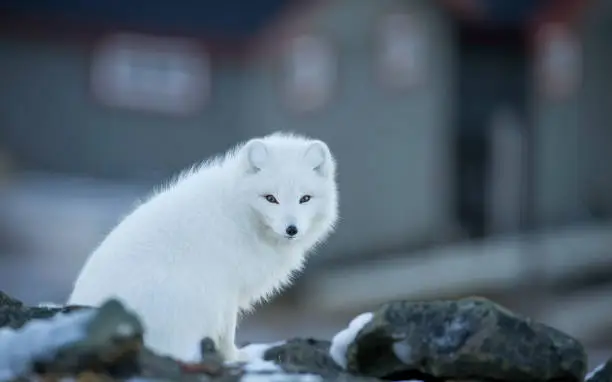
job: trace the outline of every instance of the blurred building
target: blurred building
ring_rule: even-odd
[[[338,230],[284,302],[296,312],[304,309],[346,315],[391,298],[433,298],[484,294],[577,335],[595,347],[612,345],[612,172],[612,110],[607,101],[612,98],[612,3],[602,0],[377,0],[137,1],[5,0],[0,7],[0,144],[12,170],[2,206],[7,245],[20,237],[18,253],[44,253],[49,264],[38,279],[39,296],[51,296],[44,282],[59,282],[58,296],[64,293],[87,253],[132,201],[150,186],[192,162],[225,150],[238,141],[280,129],[302,132],[326,140],[338,158],[343,220]],[[26,264],[24,255],[12,264]]]

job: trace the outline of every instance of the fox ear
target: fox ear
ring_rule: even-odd
[[[316,140],[310,144],[307,148],[305,152],[304,157],[308,164],[316,172],[320,175],[326,177],[330,175],[333,170],[333,164],[330,151],[327,145],[323,141]]]
[[[250,141],[245,145],[244,150],[245,153],[248,171],[254,173],[260,171],[264,167],[266,162],[268,158],[268,151],[266,146],[264,142],[257,139],[255,139]]]

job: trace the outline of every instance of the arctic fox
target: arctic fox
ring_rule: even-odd
[[[239,313],[247,310],[290,283],[292,274],[303,267],[306,254],[330,235],[338,218],[338,194],[336,182],[336,163],[328,147],[324,142],[299,135],[278,132],[238,145],[227,153],[181,173],[175,180],[143,202],[114,228],[87,260],[76,281],[68,303],[95,306],[112,297],[120,299],[139,314],[146,328],[145,344],[158,353],[189,362],[198,356],[199,341],[206,336],[212,338],[227,362],[249,360],[235,345],[235,333]]]

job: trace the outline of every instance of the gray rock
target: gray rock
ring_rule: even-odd
[[[92,381],[126,379],[133,382],[160,381],[239,382],[260,382],[271,380],[278,382],[375,382],[383,378],[393,380],[421,379],[428,382],[507,381],[552,382],[583,382],[586,358],[583,348],[576,340],[550,327],[519,316],[485,299],[427,302],[397,302],[384,305],[374,313],[373,319],[359,333],[347,351],[348,370],[341,369],[329,355],[330,341],[294,338],[265,350],[263,358],[276,364],[226,365],[218,353],[214,342],[208,338],[201,340],[202,360],[197,363],[185,363],[156,354],[142,345],[143,329],[135,313],[112,299],[98,309],[88,307],[26,307],[19,301],[0,293],[0,325],[12,328],[0,336],[0,372],[3,365],[17,366],[18,376],[24,376],[23,380],[57,380],[61,377]],[[610,382],[610,362],[591,373],[587,382]],[[38,323],[38,333],[28,322]]]
[[[43,375],[71,375],[86,371],[105,372],[110,375],[119,376],[128,376],[138,371],[138,355],[142,346],[143,329],[137,317],[128,311],[118,301],[110,300],[96,310],[86,310],[58,315],[50,319],[35,319],[18,329],[6,329],[0,332],[0,379],[26,377],[34,374]]]
[[[38,307],[30,307],[26,306],[20,301],[11,297],[0,291],[0,328],[5,327],[9,327],[14,329],[18,329],[28,322],[35,319],[45,319],[50,318],[59,313],[69,313],[77,310],[90,308],[89,307],[79,306]]]
[[[585,379],[586,382],[612,382],[612,358],[597,367],[588,374]]]
[[[321,382],[333,380],[343,382],[368,382],[373,379],[341,373],[328,355],[329,342],[297,339],[289,341],[282,347],[269,349],[265,356],[278,362],[278,366],[270,368],[247,367],[243,364],[225,365],[214,344],[210,339],[201,340],[202,360],[197,363],[183,363],[171,358],[158,355],[143,346],[143,328],[136,314],[132,313],[116,300],[109,300],[99,308],[83,307],[28,307],[4,294],[0,294],[0,312],[5,328],[0,337],[0,380],[18,380],[22,381],[59,380],[63,378],[92,381],[107,381],[125,379],[135,382],[155,381],[206,382],[262,382],[269,379],[278,382]]]
[[[429,379],[519,381],[543,382],[548,381],[578,382],[583,380],[587,363],[584,348],[578,341],[555,329],[516,314],[488,300],[480,298],[467,298],[453,301],[413,302],[394,302],[383,305],[375,312],[371,321],[362,328],[347,352],[347,367],[349,372],[380,378],[393,379]]]
[[[23,306],[22,302],[18,300],[13,298],[1,291],[0,292],[0,307],[10,307],[17,308]]]
[[[287,341],[282,345],[270,348],[264,354],[264,360],[273,361],[287,371],[294,372],[315,372],[321,375],[337,376],[342,370],[333,360],[329,355],[330,341],[320,340],[309,338],[303,339],[295,338]]]
[[[372,382],[379,381],[378,379],[364,376],[351,375],[343,370],[334,362],[329,353],[330,345],[330,341],[310,338],[293,338],[278,346],[272,347],[264,352],[264,360],[271,361],[277,364],[287,373],[298,374],[312,373],[337,382]]]
[[[307,338],[294,338],[288,340],[277,346],[272,346],[263,353],[263,359],[274,363],[284,372],[286,376],[293,375],[311,376],[314,375],[321,377],[324,381],[331,380],[338,382],[375,382],[379,379],[353,375],[344,372],[332,359],[329,354],[330,341]],[[211,356],[211,352],[204,352],[204,358]]]

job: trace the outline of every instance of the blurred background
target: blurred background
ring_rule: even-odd
[[[244,321],[238,336],[240,341],[273,341],[297,335],[329,338],[355,315],[390,299],[431,299],[481,295],[568,332],[586,343],[593,364],[612,354],[612,76],[612,1],[608,0],[116,0],[2,0],[0,12],[0,289],[29,303],[64,302],[87,255],[137,199],[187,165],[224,151],[239,141],[279,130],[295,131],[326,140],[338,159],[342,220],[336,233],[319,251],[293,287]]]

